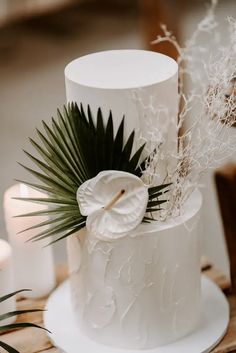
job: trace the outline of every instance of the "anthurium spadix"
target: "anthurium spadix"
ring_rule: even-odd
[[[149,196],[147,187],[140,178],[127,172],[111,170],[100,172],[97,176],[84,182],[77,190],[77,200],[79,205],[80,211],[83,216],[87,216],[86,224],[87,230],[101,239],[108,240],[116,239],[122,237],[135,228],[141,223],[146,211]]]

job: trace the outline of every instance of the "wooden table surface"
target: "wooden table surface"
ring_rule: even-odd
[[[59,349],[54,348],[45,331],[32,328],[25,328],[20,330],[9,332],[1,335],[1,340],[14,347],[22,353],[59,353]],[[228,330],[225,336],[218,346],[211,353],[223,353],[236,352],[236,297],[229,293],[230,283],[226,276],[215,268],[205,259],[202,260],[202,269],[203,273],[215,282],[226,294],[230,304],[231,312],[231,318]],[[47,298],[34,300],[28,299],[18,298],[17,304],[19,310],[36,308],[43,309]],[[27,321],[43,325],[42,318],[42,313],[35,313],[24,315],[17,319],[17,322]],[[56,270],[57,272],[57,284],[61,283],[67,276],[67,271],[66,266],[58,266]],[[0,348],[0,353],[4,352]]]

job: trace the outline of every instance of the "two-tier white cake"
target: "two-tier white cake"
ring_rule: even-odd
[[[85,230],[68,238],[68,251],[71,279],[72,301],[75,315],[84,333],[93,340],[110,346],[134,349],[146,349],[169,343],[182,337],[193,330],[197,324],[199,316],[200,290],[200,242],[198,224],[199,213],[201,206],[201,194],[196,190],[185,204],[179,216],[163,222],[142,223],[128,236],[110,241],[100,240]],[[142,136],[148,140],[151,132],[146,130],[145,119],[148,119],[146,106],[153,104],[151,123],[155,130],[159,129],[165,138],[160,146],[163,155],[168,151],[173,151],[174,157],[177,149],[177,132],[176,125],[178,110],[178,68],[176,62],[167,56],[152,52],[137,50],[119,50],[98,53],[85,56],[70,63],[65,69],[67,101],[81,103],[85,108],[88,103],[95,117],[100,106],[105,120],[112,109],[115,132],[125,114],[125,133],[126,139],[133,129],[142,133]],[[175,157],[160,161],[156,182],[163,184],[168,168],[175,168]]]

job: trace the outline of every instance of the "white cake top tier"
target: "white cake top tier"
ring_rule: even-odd
[[[177,137],[178,95],[178,65],[172,58],[159,53],[142,50],[112,50],[87,55],[74,60],[65,67],[66,98],[68,103],[73,102],[82,103],[85,113],[89,104],[96,125],[97,108],[101,108],[104,122],[106,126],[110,111],[112,111],[114,130],[115,135],[124,116],[124,139],[126,140],[133,130],[137,132],[135,138],[136,150],[143,141],[147,142],[145,153],[150,154],[157,146],[160,155],[156,180],[156,184],[162,183],[168,174],[176,168]]]
[[[65,70],[65,74],[68,79],[84,86],[106,89],[128,89],[148,86],[151,85],[168,80],[176,74],[178,70],[178,64],[171,58],[162,54],[154,52],[142,50],[111,50],[91,54],[81,57],[68,64]]]

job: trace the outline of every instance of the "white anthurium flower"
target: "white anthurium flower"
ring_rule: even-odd
[[[110,240],[120,238],[124,236],[140,224],[145,214],[149,196],[147,187],[140,178],[128,172],[108,170],[100,172],[97,176],[87,181],[80,186],[77,191],[77,199],[81,214],[87,217],[86,225],[88,230],[99,238],[105,240]]]

